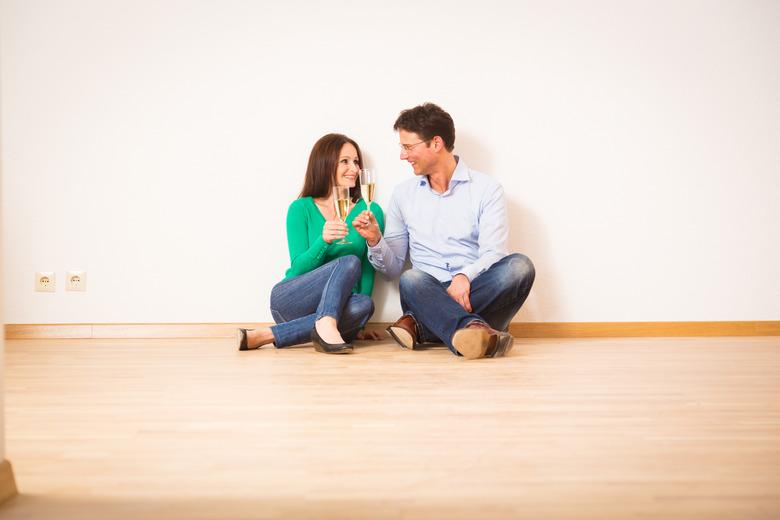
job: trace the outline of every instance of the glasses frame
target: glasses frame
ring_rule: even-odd
[[[399,143],[399,147],[400,147],[402,151],[407,152],[411,151],[417,146],[420,144],[425,143],[430,143],[433,139],[433,138],[425,140],[422,140],[416,143],[411,144],[407,144]]]

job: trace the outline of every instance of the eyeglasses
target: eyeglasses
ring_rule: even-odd
[[[423,140],[416,143],[411,144],[407,144],[399,143],[400,148],[404,151],[410,151],[420,144],[429,142],[432,140],[428,139],[430,140]]]

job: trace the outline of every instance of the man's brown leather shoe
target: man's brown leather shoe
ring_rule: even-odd
[[[400,346],[412,350],[416,349],[419,345],[418,341],[419,335],[419,330],[417,322],[413,316],[405,314],[386,330]]]
[[[509,333],[495,330],[485,323],[477,321],[473,321],[465,327],[456,331],[452,339],[453,345],[460,354],[467,359],[476,359],[488,357],[500,357],[505,355],[513,346],[513,338]]]

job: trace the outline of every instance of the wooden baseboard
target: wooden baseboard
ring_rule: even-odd
[[[1,503],[17,494],[17,489],[12,467],[9,461],[3,460],[0,464],[0,503]]]
[[[707,322],[586,322],[582,323],[566,322],[518,322],[510,324],[510,331],[515,337],[536,338],[642,337],[713,336],[780,336],[780,321],[711,321]],[[131,338],[135,339],[184,338],[225,338],[234,337],[236,327],[254,328],[266,326],[270,323],[192,323],[160,324],[5,324],[5,339],[59,339],[63,338],[86,339],[110,339]],[[385,329],[390,323],[375,322],[368,325],[368,329]]]
[[[114,339],[127,338],[142,339],[189,338],[226,338],[234,336],[237,327],[252,328],[270,325],[267,323],[132,323],[125,324],[5,324],[5,339]]]
[[[576,323],[572,322],[554,323],[548,322],[512,323],[509,330],[515,337],[540,338],[638,337],[686,337],[731,336],[780,336],[780,321],[708,321],[706,322],[590,322]]]

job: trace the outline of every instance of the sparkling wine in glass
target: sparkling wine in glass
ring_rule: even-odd
[[[371,203],[375,197],[376,171],[373,169],[361,169],[360,173],[361,193],[369,211],[371,210]]]
[[[343,186],[336,186],[335,193],[335,197],[336,213],[339,220],[346,223],[346,219],[349,213],[351,200],[350,198],[349,187]],[[337,244],[349,244],[352,242],[346,241],[346,238],[342,238],[342,240],[334,243]]]

